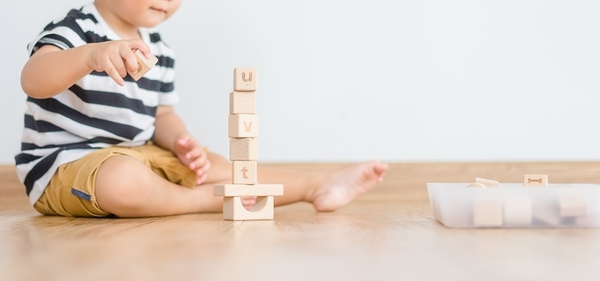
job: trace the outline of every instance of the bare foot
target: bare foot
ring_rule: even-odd
[[[317,187],[315,191],[310,196],[308,201],[312,203],[317,211],[333,211],[347,204],[360,195],[363,194],[372,188],[383,179],[384,174],[388,168],[387,164],[374,161],[354,165],[330,172],[326,177],[321,186]]]
[[[242,204],[246,210],[250,210],[256,203],[257,197],[255,196],[251,197],[241,197],[241,200]]]

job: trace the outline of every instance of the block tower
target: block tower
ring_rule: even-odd
[[[274,218],[274,196],[283,196],[283,184],[261,184],[257,183],[258,135],[258,118],[256,110],[257,68],[234,68],[234,91],[230,93],[230,112],[228,126],[230,142],[230,159],[232,163],[232,183],[214,185],[214,196],[223,196],[223,215],[225,220],[266,220]],[[250,210],[246,210],[242,204],[241,197],[257,196],[257,202]]]

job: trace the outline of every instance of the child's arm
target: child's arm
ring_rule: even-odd
[[[207,153],[199,142],[189,134],[183,122],[175,112],[171,106],[159,106],[157,110],[155,125],[156,129],[153,140],[156,144],[173,152],[179,159],[181,163],[189,168],[197,174],[198,178],[196,184],[200,184],[206,180],[206,173],[210,168],[211,165],[207,158]]]
[[[111,41],[99,43],[92,43],[70,49],[64,50],[52,45],[45,45],[33,54],[24,67],[21,74],[21,84],[23,89],[28,96],[39,99],[52,97],[65,90],[92,71],[105,72],[118,84],[124,86],[124,78],[128,71],[132,73],[137,72],[138,66],[133,50],[138,49],[146,55],[151,52],[149,48],[142,40],[133,40],[129,41]]]

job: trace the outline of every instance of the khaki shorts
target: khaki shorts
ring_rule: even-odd
[[[179,159],[171,152],[148,142],[144,146],[132,147],[112,147],[100,149],[91,153],[76,161],[61,165],[46,188],[43,194],[34,206],[37,211],[46,215],[76,216],[87,217],[103,217],[111,215],[100,208],[97,202],[95,194],[95,182],[97,173],[103,162],[113,156],[120,155],[127,155],[138,159],[158,175],[171,182],[184,186],[193,187],[197,177],[195,173],[180,163]]]

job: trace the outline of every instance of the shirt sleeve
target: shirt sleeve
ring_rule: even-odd
[[[93,15],[83,13],[79,10],[71,10],[65,17],[54,21],[46,26],[42,32],[27,46],[30,56],[34,54],[40,48],[45,45],[52,45],[64,50],[84,45],[90,42],[90,38],[93,41],[104,41],[107,39],[94,33],[94,27],[97,22]],[[85,29],[90,28],[89,31]]]

